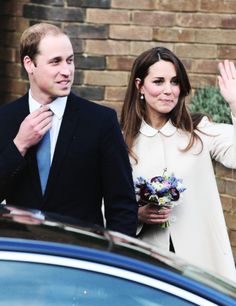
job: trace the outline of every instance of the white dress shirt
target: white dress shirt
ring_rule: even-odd
[[[49,104],[47,104],[52,111],[53,113],[52,126],[50,130],[51,151],[51,163],[52,161],[54,152],[61,124],[66,105],[67,100],[67,96],[63,97],[59,97],[54,100]],[[29,107],[30,113],[36,110],[40,107],[43,105],[41,104],[34,99],[33,98],[31,94],[31,91],[29,91]]]

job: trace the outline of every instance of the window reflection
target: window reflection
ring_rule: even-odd
[[[173,305],[177,306],[194,305],[194,304],[165,292],[137,283],[131,281],[100,273],[58,266],[51,266],[46,264],[28,263],[24,262],[2,261],[0,264],[0,305],[5,305],[17,306],[22,305],[39,306],[52,305],[75,306],[79,305],[104,306],[156,306]]]

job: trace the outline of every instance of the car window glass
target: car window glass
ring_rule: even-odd
[[[113,306],[166,306],[172,305],[179,306],[196,305],[166,292],[152,288],[142,284],[100,273],[77,269],[58,266],[52,266],[47,264],[7,261],[2,261],[0,264],[0,304],[5,306],[9,305],[14,306],[18,305],[31,306],[51,305],[64,306],[70,305]]]

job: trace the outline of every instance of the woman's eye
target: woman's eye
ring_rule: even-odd
[[[171,80],[171,83],[174,85],[179,85],[179,80],[176,78],[175,78]]]
[[[162,79],[157,79],[153,81],[155,82],[154,83],[158,85],[159,85],[163,84],[164,80]]]

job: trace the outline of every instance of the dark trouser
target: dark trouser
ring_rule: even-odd
[[[174,245],[173,244],[171,236],[170,237],[170,241],[169,250],[174,253],[175,253]]]

